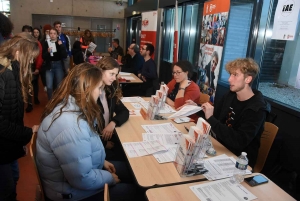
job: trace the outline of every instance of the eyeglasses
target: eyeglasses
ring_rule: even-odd
[[[172,75],[179,75],[183,72],[172,72]]]

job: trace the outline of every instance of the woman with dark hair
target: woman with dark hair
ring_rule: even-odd
[[[67,57],[67,52],[65,47],[62,43],[62,41],[58,40],[58,33],[56,29],[52,28],[50,30],[50,41],[44,41],[43,48],[43,58],[46,63],[46,80],[47,90],[48,100],[50,100],[52,96],[53,91],[57,88],[63,79],[64,77],[64,66],[63,59]]]
[[[36,27],[34,28],[33,29],[33,34],[34,38],[36,38],[40,43],[42,40],[42,34],[40,29]]]
[[[102,122],[103,122],[102,139],[103,143],[106,144],[106,148],[112,148],[115,142],[118,142],[118,139],[115,139],[114,130],[116,126],[120,126],[128,120],[129,116],[129,111],[120,100],[122,96],[122,92],[117,79],[118,72],[119,74],[120,67],[116,60],[111,57],[105,57],[100,59],[96,65],[96,66],[102,70],[103,74],[102,79],[104,83],[102,90],[102,93],[98,102],[100,106],[103,116]],[[121,146],[119,144],[115,151],[117,151]],[[111,139],[113,135],[113,141]]]
[[[13,28],[14,28],[12,23],[5,15],[0,12],[0,45],[5,39],[9,38],[9,37],[12,32]]]
[[[32,91],[31,78],[31,66],[35,58],[38,56],[39,52],[38,42],[28,33],[20,33],[4,43],[0,47],[0,200],[16,200],[16,184],[19,178],[19,171],[17,159],[24,156],[26,153],[26,145],[30,140],[33,132],[37,131],[38,127],[34,126],[32,129],[25,126],[23,121],[24,113],[24,102],[27,102],[29,92]]]
[[[95,43],[94,38],[90,30],[88,29],[87,28],[84,32],[84,34],[80,39],[82,51],[85,53],[86,50],[91,42]],[[87,52],[87,55],[91,55],[91,52]]]
[[[167,98],[166,102],[171,106],[173,106],[176,108],[180,107],[180,106],[184,105],[186,100],[192,100],[195,102],[199,102],[200,94],[200,90],[198,86],[195,82],[194,82],[189,79],[192,77],[193,71],[193,65],[188,61],[179,61],[173,64],[173,78],[167,85],[169,89]]]
[[[66,199],[73,200],[99,200],[103,199],[103,190],[105,183],[111,186],[110,193],[112,201],[114,196],[118,198],[125,198],[129,195],[135,196],[133,189],[130,184],[120,183],[119,177],[124,181],[119,174],[126,166],[118,168],[113,164],[105,160],[106,155],[98,131],[98,127],[102,128],[101,112],[97,100],[101,94],[101,90],[103,83],[101,70],[88,63],[83,63],[74,67],[63,81],[47,105],[42,115],[42,122],[38,131],[37,140],[37,152],[36,159],[37,165],[46,196],[51,200],[62,201]]]

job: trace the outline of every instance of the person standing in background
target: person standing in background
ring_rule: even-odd
[[[119,39],[115,38],[114,38],[112,42],[112,46],[114,47],[114,51],[111,46],[110,48],[109,46],[108,50],[112,58],[113,57],[114,59],[118,59],[118,55],[119,56],[123,57],[124,56],[124,52],[122,47],[119,44]]]
[[[85,52],[91,42],[95,43],[94,37],[93,36],[90,30],[88,29],[87,28],[84,32],[84,34],[80,39],[81,44],[81,48],[84,54],[86,54],[87,57],[91,55],[93,53],[89,52]]]
[[[50,24],[46,24],[45,26],[44,24],[43,30],[43,34],[41,42],[42,46],[43,45],[45,41],[50,41],[50,29],[52,28]],[[43,63],[41,67],[40,73],[41,77],[41,81],[42,81],[44,87],[44,91],[47,92],[46,75],[46,63],[44,60]]]
[[[39,126],[33,126],[32,129],[25,126],[23,121],[24,115],[24,102],[26,102],[29,91],[32,91],[31,80],[31,71],[30,69],[34,59],[38,56],[39,52],[38,42],[28,33],[19,33],[9,40],[1,44],[0,49],[0,201],[16,201],[16,187],[19,176],[18,158],[23,157],[26,153],[26,145],[30,140],[33,132],[37,132]]]
[[[42,40],[42,34],[40,29],[36,27],[34,28],[33,29],[33,34],[34,38],[36,38],[40,43]]]
[[[70,57],[72,56],[71,49],[71,44],[69,36],[68,36],[62,32],[62,28],[61,24],[63,24],[59,21],[55,21],[53,24],[54,28],[58,31],[58,38],[62,43],[64,45],[67,52],[67,57],[63,59],[64,63],[64,67],[65,75],[68,74],[70,66]]]
[[[8,38],[9,38],[10,34],[11,34],[13,29],[13,25],[11,21],[6,16],[0,12],[0,46],[2,42]]]
[[[63,79],[64,78],[63,61],[65,57],[66,59],[67,53],[65,47],[62,43],[62,41],[58,40],[58,33],[56,29],[52,28],[50,31],[50,41],[45,41],[43,45],[43,58],[46,63],[46,76],[47,90],[48,100],[50,100],[52,96],[53,91],[57,88]]]

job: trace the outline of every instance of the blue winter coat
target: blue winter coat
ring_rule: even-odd
[[[69,112],[63,112],[61,116],[53,122],[49,129],[54,114],[59,111],[61,105],[58,105],[51,114],[46,117],[42,122],[39,129],[37,139],[37,165],[46,196],[52,200],[62,200],[63,195],[68,196],[72,193],[72,199],[67,200],[80,200],[95,194],[103,190],[105,183],[114,184],[113,176],[107,170],[102,170],[105,158],[105,151],[101,141],[99,135],[90,129],[87,122],[81,119],[78,122],[78,117],[79,113],[73,112],[79,110],[74,98],[70,96],[67,105],[62,111],[71,111]]]

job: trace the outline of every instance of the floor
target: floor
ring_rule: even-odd
[[[34,168],[33,162],[30,156],[29,151],[29,143],[27,146],[28,150],[28,154],[24,157],[23,157],[18,160],[19,164],[20,174],[20,178],[17,187],[17,199],[20,201],[33,201],[35,200],[35,196],[36,186],[38,183],[36,175]],[[40,117],[44,109],[44,108],[48,101],[46,92],[42,89],[42,85],[40,82],[39,95],[40,105],[33,105],[34,110],[29,113],[24,113],[24,124],[29,127],[31,127],[34,125],[38,125],[40,122]]]

